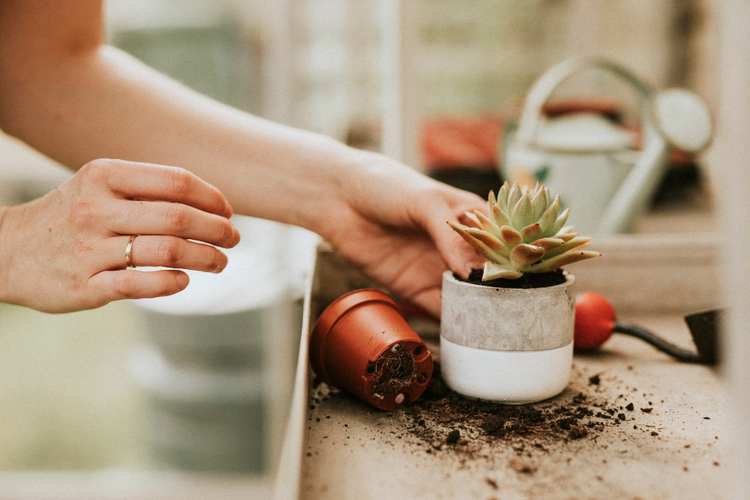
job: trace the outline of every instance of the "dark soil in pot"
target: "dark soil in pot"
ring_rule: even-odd
[[[367,373],[373,375],[374,382],[373,387],[373,397],[378,399],[397,394],[414,383],[417,377],[417,366],[414,358],[414,354],[399,344],[395,344],[388,353],[384,353],[377,361],[368,366]],[[416,347],[417,353],[421,352],[421,347]],[[421,383],[425,383],[422,379]]]
[[[558,285],[563,283],[567,280],[564,272],[560,269],[545,273],[525,273],[520,278],[514,279],[499,278],[487,281],[482,281],[483,269],[473,269],[470,274],[467,280],[462,279],[454,273],[454,278],[460,281],[478,285],[502,288],[519,288],[523,289],[547,287]]]

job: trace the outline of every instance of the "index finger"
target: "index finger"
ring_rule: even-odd
[[[110,189],[127,198],[143,200],[152,200],[176,202],[191,206],[200,210],[229,218],[233,212],[227,200],[217,188],[185,169],[177,167],[117,160],[106,160],[108,169],[106,180],[107,184]]]
[[[462,208],[453,208],[440,200],[435,200],[428,213],[424,215],[424,225],[443,259],[450,269],[463,278],[467,278],[472,269],[481,268],[486,259],[481,256],[447,225],[445,221],[458,221],[463,215],[463,210],[478,205],[477,201],[482,199],[471,196],[465,196],[466,203],[458,206]]]

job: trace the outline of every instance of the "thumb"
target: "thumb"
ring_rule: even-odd
[[[458,217],[446,206],[441,210],[435,210],[426,224],[426,228],[437,248],[439,253],[450,269],[462,278],[467,279],[472,269],[482,267],[486,259],[479,254],[448,225],[446,221],[458,222]]]

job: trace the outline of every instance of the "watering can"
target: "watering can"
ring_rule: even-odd
[[[690,153],[700,152],[710,144],[713,134],[712,122],[708,107],[700,97],[689,91],[675,88],[656,92],[627,69],[613,62],[598,58],[572,58],[564,61],[553,67],[534,84],[527,96],[522,114],[516,128],[507,130],[500,176],[512,182],[517,180],[522,184],[529,184],[538,180],[561,197],[562,204],[571,209],[571,222],[578,231],[599,235],[628,232],[652,198],[667,169],[672,147]],[[583,112],[554,117],[543,117],[543,108],[553,91],[572,75],[587,69],[604,70],[623,80],[636,91],[639,99],[642,148],[638,151],[634,133],[597,113]]]

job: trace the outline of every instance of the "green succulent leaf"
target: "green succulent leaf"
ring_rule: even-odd
[[[492,206],[496,204],[497,204],[497,199],[495,196],[494,191],[490,190],[489,194],[488,195],[488,213],[492,214]]]
[[[561,239],[567,242],[568,241],[580,235],[580,233],[566,232],[565,233],[562,229],[553,237]]]
[[[512,249],[510,255],[510,263],[520,269],[529,266],[539,261],[544,256],[545,252],[543,248],[527,244],[519,244]]]
[[[530,244],[536,246],[543,248],[545,251],[545,257],[547,256],[549,251],[562,245],[566,242],[563,239],[554,237],[549,237],[545,238],[542,238],[531,242]]]
[[[491,208],[491,214],[493,221],[496,225],[500,227],[504,225],[511,225],[510,219],[505,211],[500,208],[498,204],[493,204]]]
[[[488,247],[504,256],[509,255],[510,250],[506,244],[500,239],[487,231],[471,228],[467,228],[465,232]]]
[[[448,221],[448,223],[457,233],[479,253],[490,260],[501,263],[509,263],[509,259],[505,256],[491,248],[486,244],[472,235],[470,231],[480,231],[473,228],[469,228],[460,224]]]
[[[537,273],[553,271],[565,265],[571,264],[578,261],[589,259],[602,256],[600,252],[578,250],[562,254],[547,260],[545,260],[525,271]]]
[[[521,198],[523,194],[522,190],[518,182],[515,182],[508,192],[506,206],[506,210],[509,214]]]
[[[550,236],[555,235],[557,231],[552,231],[552,230],[559,215],[560,206],[561,204],[559,194],[552,204],[543,212],[538,221],[542,228],[544,235]]]
[[[547,200],[545,194],[545,189],[537,189],[533,194],[532,201],[531,201],[533,212],[533,220],[538,221],[541,216],[544,212],[548,206]]]
[[[476,209],[473,214],[477,220],[480,224],[479,228],[494,234],[499,234],[500,228],[488,217],[483,213]]]
[[[528,193],[524,193],[515,205],[511,213],[511,222],[515,228],[523,228],[533,223],[534,222],[533,215],[533,210],[530,197]]]
[[[510,188],[507,180],[501,187],[496,198],[496,202],[499,207],[505,211],[507,210],[507,204],[508,196]]]
[[[549,231],[553,234],[556,234],[562,230],[568,218],[570,210],[566,209],[561,215],[559,215],[557,219]],[[567,227],[566,231],[563,232],[567,232]]]
[[[536,222],[523,228],[521,231],[524,241],[528,243],[538,239],[542,236],[543,232],[539,223]]]
[[[471,227],[474,227],[478,229],[483,229],[483,226],[481,222],[475,214],[470,212],[465,212],[465,216],[470,222]]]
[[[522,242],[523,238],[522,234],[515,229],[507,225],[505,225],[500,228],[500,233],[501,237],[506,244],[510,247],[514,246]]]
[[[591,237],[577,237],[571,239],[558,247],[547,251],[546,258],[549,259],[561,254],[575,249],[587,244],[591,241]]]
[[[487,281],[500,278],[512,279],[516,279],[522,276],[523,272],[517,270],[507,265],[503,265],[492,262],[485,262],[482,280]]]

